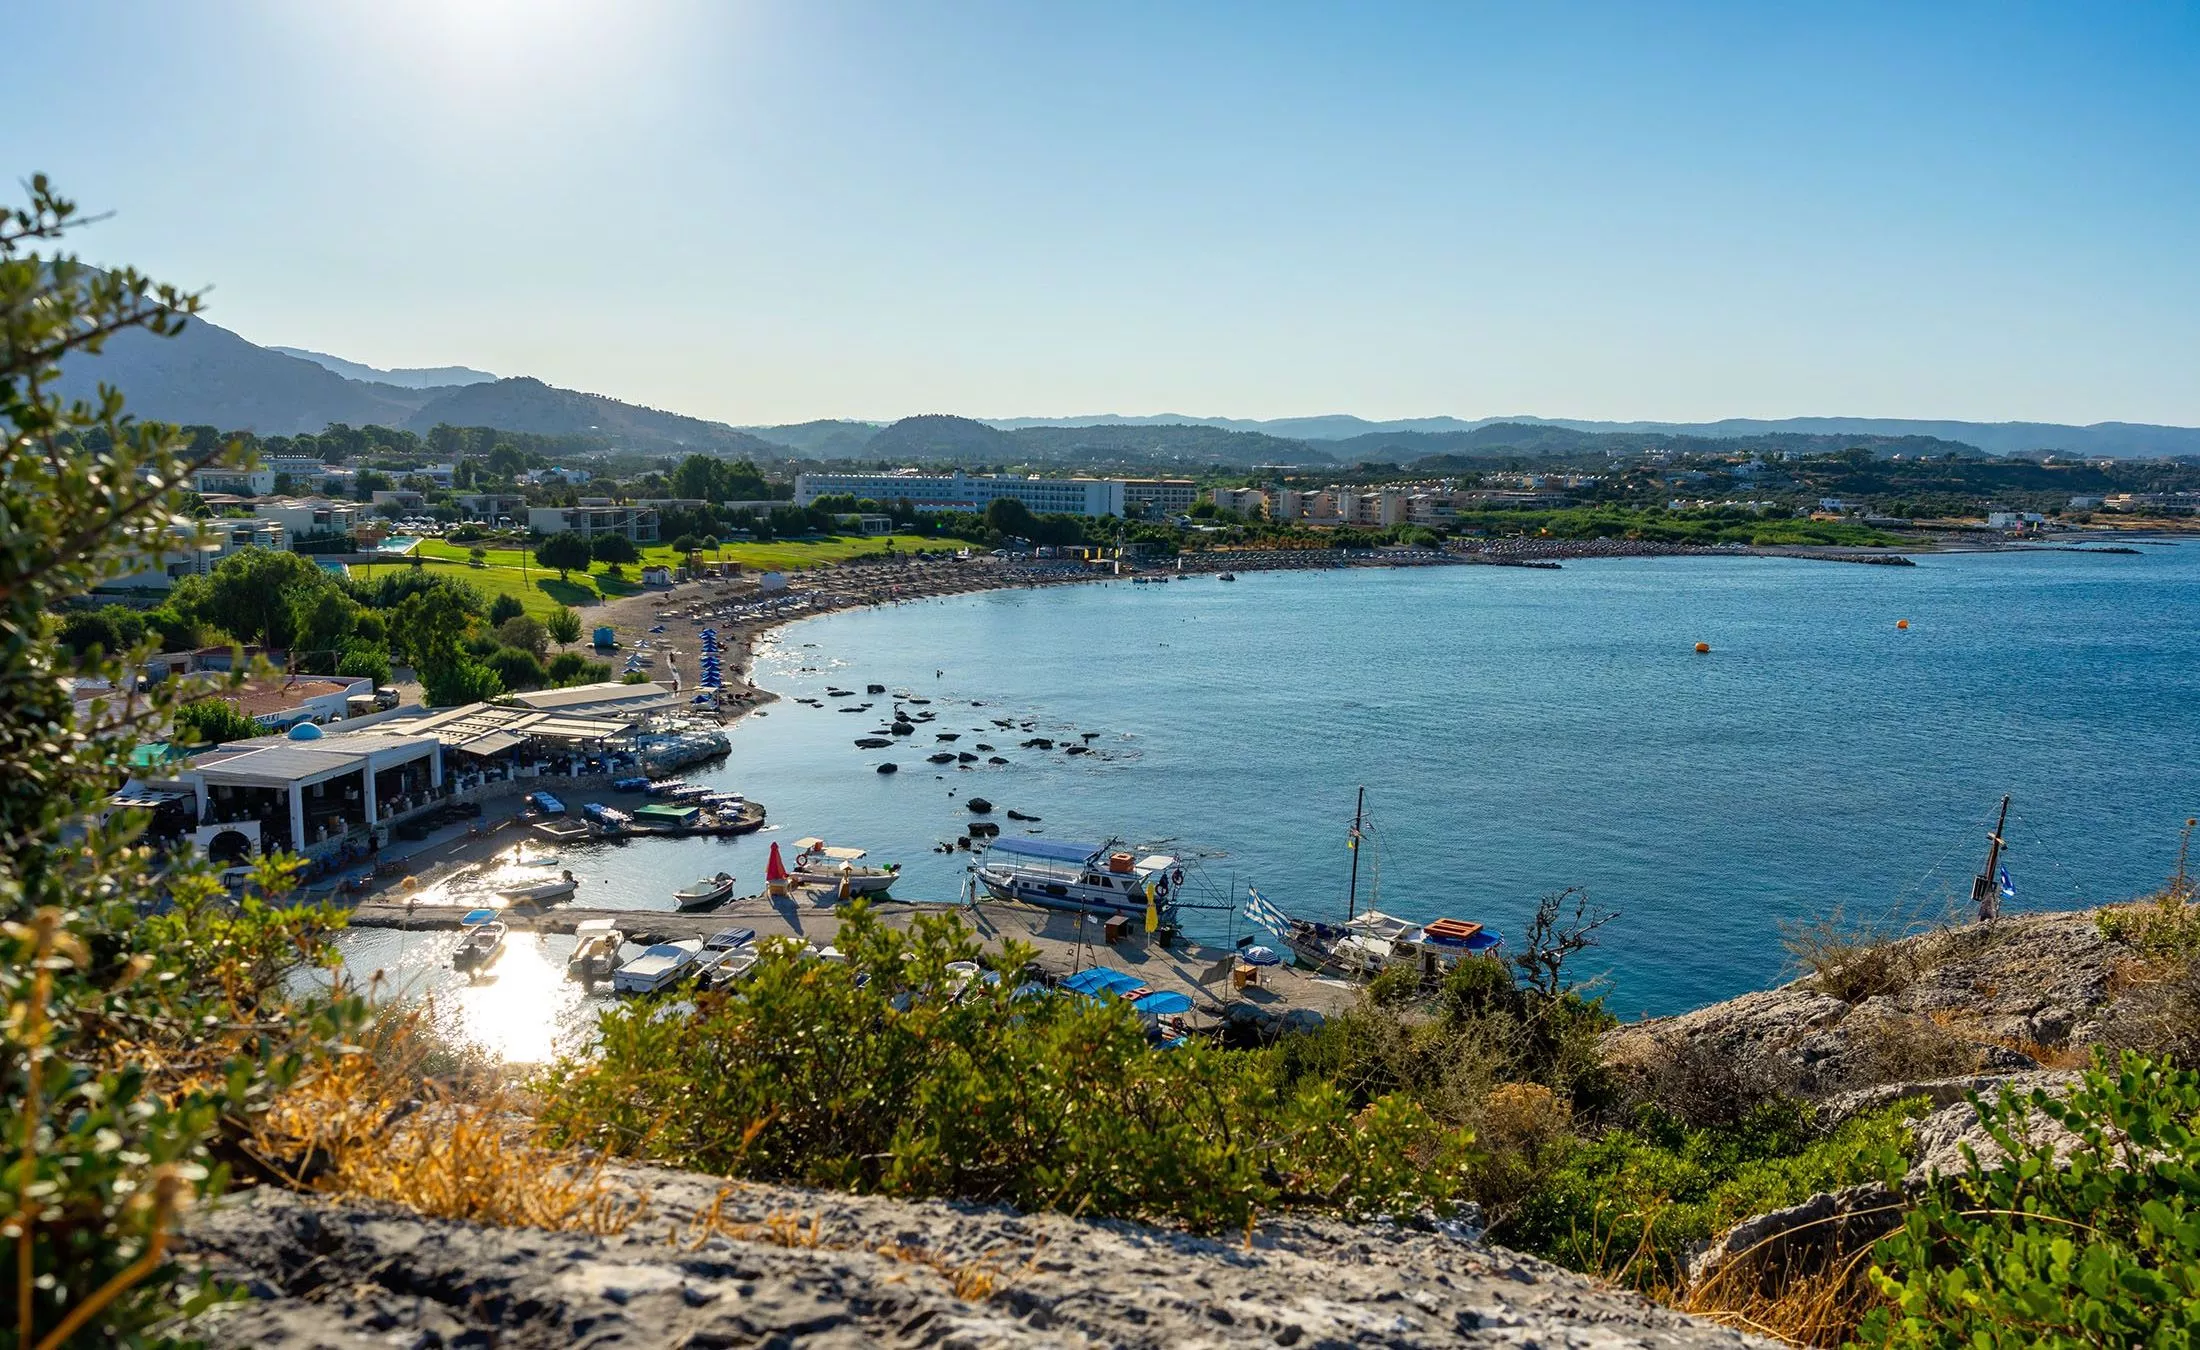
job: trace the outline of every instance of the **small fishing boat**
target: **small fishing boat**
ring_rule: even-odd
[[[732,894],[736,879],[731,873],[721,872],[712,877],[701,878],[687,887],[675,892],[673,897],[682,911],[707,909],[724,902]]]
[[[508,930],[505,924],[495,919],[493,911],[475,910],[466,915],[462,922],[464,929],[452,957],[453,969],[475,977],[501,958]]]
[[[614,991],[626,993],[656,992],[672,985],[688,971],[701,951],[702,943],[700,939],[683,939],[678,941],[653,945],[631,961],[617,968],[612,977]]]
[[[575,893],[578,884],[571,871],[567,870],[557,877],[500,888],[498,894],[509,900],[544,903],[568,897]]]
[[[828,846],[822,838],[810,837],[794,841],[797,851],[792,868],[792,879],[797,886],[844,888],[849,896],[885,893],[899,877],[899,864],[880,866],[861,864],[867,853],[863,849]]]
[[[1220,574],[1218,579],[1223,582],[1234,582],[1238,579],[1235,573],[1226,571]]]
[[[618,954],[625,941],[624,935],[607,919],[581,921],[575,928],[576,945],[567,962],[567,977],[591,986],[597,982],[611,977],[618,965]]]

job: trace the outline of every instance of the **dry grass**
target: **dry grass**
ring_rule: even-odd
[[[1901,940],[1901,935],[1882,926],[1850,920],[1838,907],[1821,920],[1780,924],[1783,944],[1794,964],[1808,975],[1815,989],[1853,1005],[1874,997],[1898,993],[1912,985],[1923,971],[1921,945]]]
[[[697,1251],[715,1237],[742,1242],[760,1242],[787,1248],[867,1252],[929,1270],[940,1278],[956,1298],[968,1302],[984,1302],[1009,1285],[1015,1276],[1031,1274],[1045,1249],[1045,1238],[1040,1239],[1018,1269],[1012,1264],[1014,1253],[999,1248],[972,1259],[955,1259],[927,1248],[896,1243],[875,1244],[829,1240],[822,1215],[806,1216],[788,1211],[773,1211],[760,1223],[739,1222],[728,1215],[725,1204],[735,1191],[722,1187],[710,1205],[668,1235],[668,1241],[686,1251]]]
[[[1846,1256],[1840,1265],[1828,1271],[1789,1278],[1769,1293],[1753,1282],[1712,1279],[1669,1303],[1679,1310],[1794,1346],[1831,1348],[1849,1344],[1863,1318],[1880,1302],[1865,1276],[1872,1250],[1868,1245]]]
[[[608,1236],[623,1232],[647,1211],[647,1196],[604,1178],[601,1164],[576,1151],[547,1149],[536,1142],[534,1124],[515,1108],[502,1086],[477,1080],[441,1083],[420,1071],[446,1054],[428,1029],[427,1009],[394,1011],[377,1024],[364,1049],[310,1069],[256,1121],[247,1147],[266,1170],[300,1189],[397,1205],[430,1217]]]

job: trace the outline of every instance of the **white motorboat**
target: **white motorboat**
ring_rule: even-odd
[[[675,892],[673,897],[681,910],[706,909],[721,903],[731,896],[736,880],[731,873],[721,872],[712,877],[700,878],[689,886]]]
[[[1185,885],[1186,873],[1176,857],[1158,854],[1138,858],[1134,853],[1105,844],[1076,844],[1029,838],[1003,837],[995,839],[974,866],[976,879],[993,898],[1098,914],[1145,914],[1149,890],[1160,918],[1167,919]]]
[[[571,871],[567,870],[557,877],[500,888],[498,893],[506,899],[517,902],[524,901],[540,904],[569,897],[575,893],[578,884]]]
[[[472,924],[466,928],[452,956],[453,969],[475,976],[495,963],[501,957],[508,930],[505,924],[493,920]]]
[[[758,958],[757,952],[750,946],[705,952],[695,963],[695,973],[698,984],[705,989],[724,989],[740,981],[754,966]]]
[[[678,941],[653,945],[631,961],[617,968],[612,977],[614,991],[630,993],[656,992],[671,986],[690,970],[702,948],[701,939],[683,939]]]
[[[576,945],[567,962],[567,976],[589,985],[612,976],[618,965],[618,954],[625,941],[623,933],[616,928],[610,920],[598,919],[580,922],[575,929]]]
[[[880,866],[862,864],[867,852],[861,849],[829,846],[821,838],[810,837],[795,840],[797,854],[791,867],[791,878],[797,886],[831,888],[837,893],[844,884],[849,896],[882,894],[899,878],[899,864]]]

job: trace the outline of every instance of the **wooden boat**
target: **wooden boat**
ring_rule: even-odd
[[[898,879],[899,864],[879,866],[861,864],[867,853],[862,849],[828,846],[822,838],[809,837],[794,841],[797,851],[791,871],[793,883],[803,886],[833,888],[837,893],[844,885],[849,896],[882,894]]]
[[[723,902],[732,895],[736,878],[731,873],[721,872],[712,877],[701,878],[689,886],[675,892],[673,897],[681,911],[711,908]]]
[[[609,919],[586,920],[577,925],[575,931],[576,945],[567,962],[567,978],[578,980],[590,986],[599,981],[610,978],[618,966],[618,955],[625,942],[624,936]]]

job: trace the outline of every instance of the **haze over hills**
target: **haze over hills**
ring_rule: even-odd
[[[171,340],[123,332],[100,357],[73,361],[63,370],[62,393],[88,398],[100,380],[120,386],[140,416],[276,435],[319,431],[332,422],[426,430],[439,423],[598,438],[608,447],[667,453],[690,450],[757,458],[1164,468],[1378,462],[1404,464],[1439,455],[1540,455],[1654,448],[1840,449],[1856,445],[1937,454],[1965,448],[2010,455],[2046,450],[2114,457],[2200,456],[2200,429],[2111,422],[2082,427],[2040,423],[1832,417],[1621,422],[1527,417],[1469,419],[1437,417],[1374,421],[1344,414],[1264,420],[1175,415],[984,419],[927,414],[884,425],[846,419],[744,428],[461,366],[383,370],[322,353],[262,346],[200,318]]]
[[[491,373],[461,366],[382,369],[306,349],[277,345],[269,350],[311,361],[335,373],[357,381],[381,383],[414,389],[438,388],[496,381],[499,377]]]

